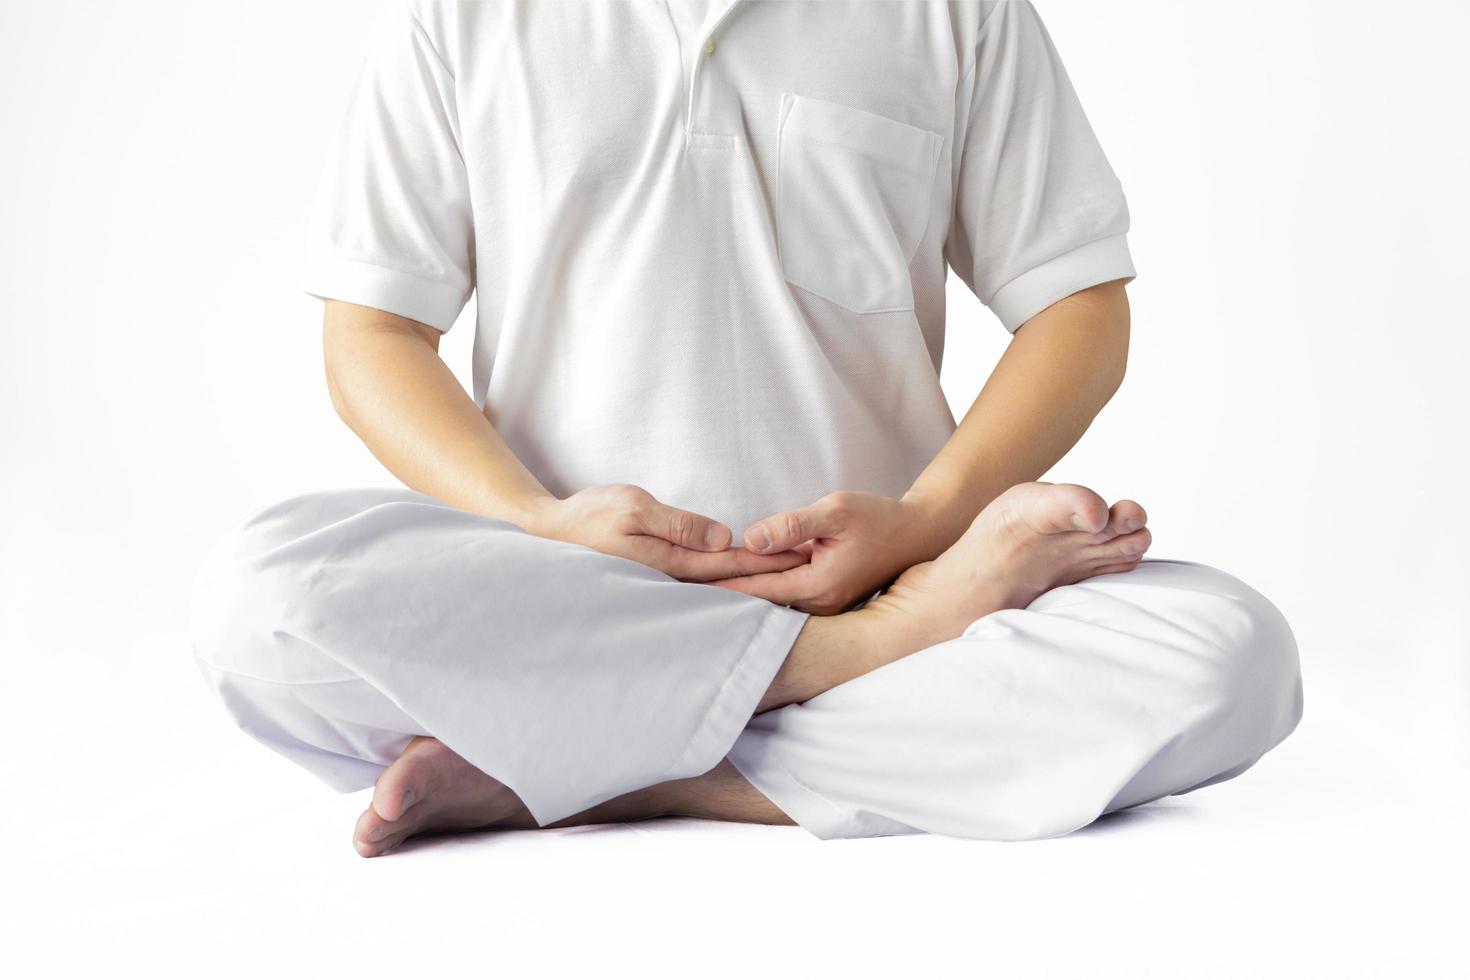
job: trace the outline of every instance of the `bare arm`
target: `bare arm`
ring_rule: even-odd
[[[338,415],[389,471],[412,488],[466,510],[529,527],[554,498],[523,465],[440,358],[440,333],[430,326],[367,307],[328,300],[322,338],[327,387]]]
[[[324,320],[324,354],[327,382],[334,409],[371,452],[406,485],[466,510],[530,527],[554,498],[520,462],[437,354],[441,334],[432,327],[379,310],[328,300]]]
[[[1048,307],[1022,326],[955,432],[900,500],[853,492],[835,492],[805,507],[768,517],[747,529],[746,544],[754,551],[767,553],[803,546],[811,550],[811,562],[783,573],[735,578],[718,584],[820,614],[833,614],[869,595],[911,565],[934,558],[955,541],[989,502],[1010,486],[1039,478],[1075,444],[1122,382],[1127,358],[1131,317],[1123,281],[1115,281],[1082,290]]]
[[[984,506],[1012,485],[1038,479],[1073,447],[1121,385],[1125,373],[1130,335],[1130,311],[1124,283],[1118,280],[1082,290],[1045,309],[1021,327],[955,432],[903,498],[921,508],[932,533],[924,544],[924,554],[932,558],[955,541]]]
[[[562,500],[549,493],[515,455],[438,355],[440,333],[427,325],[375,309],[328,300],[324,319],[324,355],[328,389],[338,414],[371,451],[403,484],[460,508],[509,521],[537,535],[569,541],[641,562],[679,578],[703,581],[727,576],[785,570],[805,561],[805,556],[792,553],[757,555],[731,546],[731,532],[714,520],[662,504],[637,486],[590,487]]]

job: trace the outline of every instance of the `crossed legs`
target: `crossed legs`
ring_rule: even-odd
[[[342,790],[374,786],[373,800],[354,828],[354,844],[364,856],[382,855],[413,835],[478,828],[617,822],[668,814],[762,823],[797,823],[823,838],[926,831],[998,839],[1044,836],[1076,828],[1104,812],[1235,775],[1288,734],[1300,713],[1299,677],[1291,634],[1270,604],[1236,580],[1198,565],[1138,561],[1149,541],[1142,510],[1126,501],[1112,507],[1081,487],[1031,484],[1009,490],[940,559],[908,570],[886,593],[850,614],[815,619],[718,589],[678,584],[629,563],[503,531],[403,492],[359,492],[294,501],[256,518],[235,543],[235,554],[204,577],[196,646],[201,665],[243,729]],[[553,722],[523,737],[548,712]]]
[[[803,702],[840,684],[940,642],[958,637],[971,622],[1000,610],[1022,608],[1050,588],[1136,567],[1149,544],[1145,512],[1135,503],[1123,500],[1110,509],[1102,498],[1082,486],[1031,483],[1011,488],[986,509],[958,542],[936,560],[909,569],[889,589],[862,608],[839,616],[809,618],[757,707],[757,713]],[[354,846],[366,857],[385,853],[418,833],[496,826],[535,827],[535,822],[514,793],[431,737],[416,738],[376,783],[373,800],[354,828]],[[754,823],[791,823],[791,819],[750,784],[727,760],[704,774],[636,790],[552,824],[556,826],[623,821],[675,814]]]

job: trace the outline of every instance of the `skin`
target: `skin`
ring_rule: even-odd
[[[747,528],[744,544],[755,553],[772,554],[796,548],[810,555],[810,563],[786,571],[720,580],[716,584],[824,616],[835,613],[870,595],[909,566],[934,558],[955,542],[982,509],[1008,487],[1038,479],[1074,445],[1123,382],[1131,324],[1124,282],[1115,281],[1077,292],[1039,313],[1022,326],[951,438],[900,500],[853,492],[832,493],[807,506],[768,517]]]
[[[908,568],[887,591],[860,609],[830,617],[810,617],[756,710],[760,712],[807,700],[843,682],[962,633],[970,622],[1002,609],[1021,608],[1052,587],[1134,567],[1150,543],[1145,514],[1137,504],[1123,500],[1109,509],[1102,498],[1082,486],[1030,483],[1011,488],[984,510],[959,540],[936,559]],[[376,782],[372,803],[354,827],[354,846],[364,857],[382,856],[417,835],[494,827],[527,829],[537,825],[512,789],[479,771],[434,738],[416,738]],[[559,826],[641,819],[675,814],[750,822],[785,823],[790,821],[726,762],[701,776],[664,783],[620,797],[552,825]]]
[[[327,302],[324,323],[325,372],[332,403],[341,418],[385,466],[407,486],[469,511],[507,520],[537,535],[581,544],[609,554],[638,561],[685,581],[704,581],[784,570],[806,562],[806,556],[793,552],[758,555],[732,545],[731,531],[714,520],[662,504],[640,488],[620,485],[590,487],[561,500],[551,495],[517,458],[438,355],[439,332],[423,324],[385,312],[336,301]]]
[[[752,525],[740,547],[719,521],[667,506],[640,488],[624,485],[592,487],[558,500],[523,466],[438,355],[439,333],[424,324],[356,305],[328,301],[324,325],[325,368],[332,401],[342,419],[404,484],[467,510],[508,520],[532,532],[645,563],[677,578],[720,585],[818,614],[809,620],[758,707],[759,712],[803,701],[863,673],[961,633],[970,622],[998,609],[1021,608],[1046,589],[1094,575],[1134,568],[1149,544],[1143,509],[1130,501],[1108,504],[1087,488],[1030,483],[1068,451],[1121,384],[1127,355],[1130,316],[1123,282],[1095,286],[1058,302],[1023,325],[951,439],[900,500],[844,490]],[[354,832],[354,844],[365,857],[385,853],[415,834],[480,827],[534,825],[512,792],[431,738],[416,739],[382,777]],[[640,790],[563,822],[596,822],[671,813],[766,822],[788,822],[727,763],[702,776]],[[889,588],[859,609],[843,612],[887,583]]]

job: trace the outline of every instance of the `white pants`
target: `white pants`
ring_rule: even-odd
[[[511,787],[543,825],[642,786],[706,772],[726,756],[755,787],[805,829],[823,838],[926,832],[995,840],[1047,837],[1085,826],[1100,814],[1236,776],[1291,732],[1302,712],[1298,657],[1290,629],[1272,604],[1236,579],[1200,565],[1162,561],[1053,590],[1027,607],[980,618],[965,633],[795,705],[751,717],[807,617],[796,611],[718,588],[676,581],[637,563],[533,536],[505,522],[466,513],[412,491],[371,489],[315,494],[288,500],[251,518],[212,553],[200,576],[195,602],[194,646],[203,672],[244,731],[344,791],[367,788],[415,735],[433,735],[476,766]]]

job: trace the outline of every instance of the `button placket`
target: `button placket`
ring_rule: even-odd
[[[718,46],[717,41],[718,31],[741,0],[732,0],[706,30],[704,43],[700,47],[690,74],[690,87],[687,96],[687,111],[685,123],[686,143],[696,131],[695,123],[696,111],[700,103],[699,96],[704,78],[706,61],[716,53]]]

